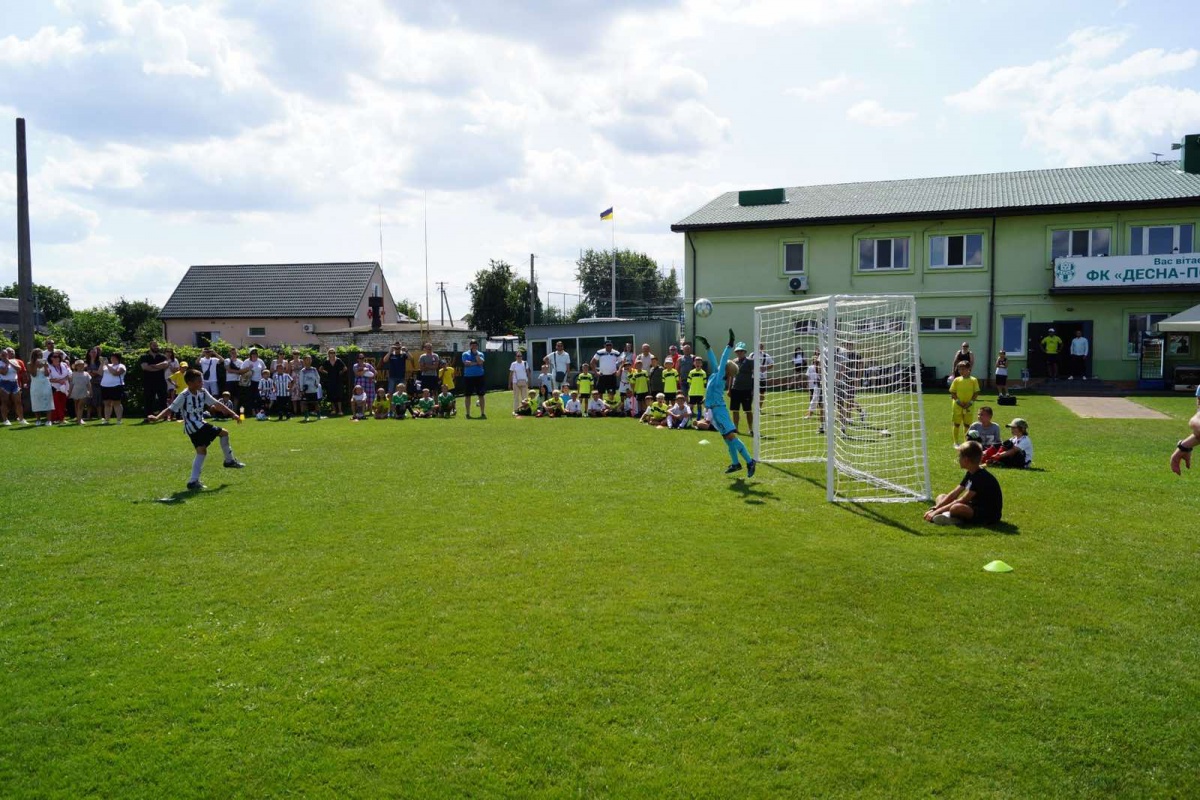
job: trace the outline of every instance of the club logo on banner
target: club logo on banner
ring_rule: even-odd
[[[1055,259],[1054,268],[1054,289],[1089,288],[1157,287],[1184,289],[1194,291],[1200,288],[1200,252],[1142,256],[1089,257],[1068,257]]]

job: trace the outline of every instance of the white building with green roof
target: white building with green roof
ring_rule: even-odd
[[[1090,374],[1112,381],[1135,381],[1142,335],[1166,317],[1200,304],[1200,135],[1184,139],[1182,160],[724,193],[671,227],[684,235],[685,297],[712,299],[716,310],[705,320],[688,313],[688,330],[722,342],[726,328],[733,327],[741,338],[751,338],[754,306],[812,296],[864,293],[903,293],[917,296],[922,361],[943,376],[950,372],[952,355],[965,340],[977,354],[977,367],[993,363],[998,350],[1006,349],[1013,378],[1028,367],[1035,378],[1043,374],[1044,362],[1038,344],[1052,326],[1066,343],[1081,329],[1091,344]],[[1192,333],[1169,334],[1167,367],[1200,364],[1199,342]]]

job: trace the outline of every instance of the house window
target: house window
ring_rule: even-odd
[[[919,317],[919,331],[923,333],[972,333],[972,316],[953,316]]]
[[[1146,226],[1135,226],[1131,228],[1130,255],[1156,255],[1194,252],[1194,225],[1190,224],[1180,225]]]
[[[1067,257],[1088,257],[1107,256],[1111,255],[1111,243],[1112,231],[1108,228],[1057,230],[1052,232],[1052,259]]]
[[[1144,334],[1153,334],[1156,325],[1171,315],[1168,313],[1135,313],[1128,316],[1127,350],[1126,355],[1130,357],[1137,357],[1140,353],[1141,342]]]
[[[805,244],[802,242],[785,242],[783,245],[783,272],[787,275],[792,275],[803,274],[805,270]]]
[[[253,338],[261,338],[266,336],[266,327],[249,327],[248,330],[247,336]]]
[[[882,239],[860,239],[859,244],[859,270],[864,271],[908,270],[909,266],[909,246],[910,240],[906,238],[886,238]]]
[[[1024,316],[1002,316],[1001,337],[1001,348],[1005,350],[1008,356],[1025,356],[1025,343]]]
[[[966,234],[964,235],[934,236],[930,238],[930,248],[929,267],[934,268],[952,268],[983,267],[983,234]]]

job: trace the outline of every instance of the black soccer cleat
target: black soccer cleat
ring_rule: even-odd
[[[747,473],[747,477],[753,478],[755,474],[757,463],[754,459],[748,461],[746,465]]]
[[[238,469],[244,468],[247,465],[235,459],[224,461],[223,465],[225,468]]]
[[[728,341],[728,345],[731,349],[735,345],[736,339],[733,329],[728,329],[729,337]]]
[[[724,470],[724,474],[732,474],[741,471],[742,467],[740,463],[732,464]]]
[[[186,488],[190,491],[200,491],[208,487],[198,481],[197,481],[187,483]]]
[[[698,335],[694,338],[699,342],[704,345],[705,349],[710,352],[712,351],[711,345],[707,339],[702,336]]]

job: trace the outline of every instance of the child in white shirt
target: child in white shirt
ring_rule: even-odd
[[[671,429],[684,429],[689,427],[691,416],[691,410],[687,403],[687,398],[682,395],[677,395],[674,404],[668,409],[667,427]]]
[[[587,417],[605,417],[607,408],[602,399],[599,391],[593,391],[587,406]]]
[[[578,394],[578,391],[572,390],[570,393],[570,398],[566,403],[564,413],[567,417],[582,417],[582,409]]]

